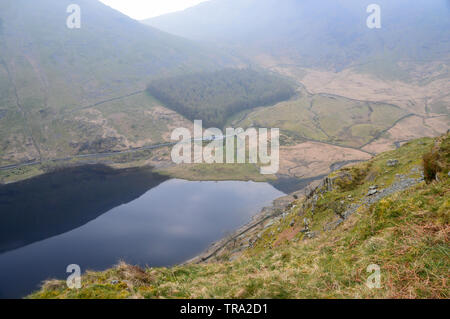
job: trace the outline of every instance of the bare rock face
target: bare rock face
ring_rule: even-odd
[[[318,188],[324,188],[325,191],[329,192],[333,191],[336,180],[339,180],[351,182],[353,179],[352,175],[350,173],[343,171],[337,172],[337,176],[331,177],[327,177],[319,184]]]

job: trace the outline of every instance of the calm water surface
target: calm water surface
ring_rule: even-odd
[[[147,170],[131,170],[115,171],[98,166],[83,168],[76,168],[46,175],[24,182],[0,187],[0,298],[10,298],[23,297],[36,289],[41,281],[50,278],[64,279],[69,275],[64,272],[68,264],[79,264],[83,272],[87,269],[102,270],[115,264],[120,260],[144,266],[166,266],[181,262],[198,254],[224,235],[249,221],[261,208],[270,204],[273,199],[280,197],[284,194],[267,183],[229,181],[217,182],[193,182],[174,179],[168,180]]]

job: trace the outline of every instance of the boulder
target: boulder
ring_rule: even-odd
[[[274,224],[274,221],[269,221],[264,227],[264,229],[266,229],[270,227]]]
[[[398,165],[399,161],[396,159],[390,159],[388,160],[386,165],[389,167],[394,167]]]

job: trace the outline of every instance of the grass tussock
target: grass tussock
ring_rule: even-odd
[[[448,174],[449,172],[448,162],[450,161],[450,141],[444,138],[443,140],[439,140],[435,143],[437,144],[430,152],[426,153],[423,157],[423,163],[425,179],[428,183],[438,178],[438,173]]]

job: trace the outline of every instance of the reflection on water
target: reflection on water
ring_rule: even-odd
[[[43,176],[24,182],[0,187],[0,297],[22,297],[35,289],[42,280],[53,277],[66,278],[65,269],[68,264],[79,264],[83,270],[89,269],[100,270],[115,264],[121,259],[133,264],[154,266],[171,265],[193,257],[223,235],[245,223],[264,206],[283,194],[267,183],[226,181],[222,182],[193,182],[178,180],[169,180],[148,170],[136,169],[118,171],[99,166],[93,166],[66,170]]]
[[[148,170],[140,169],[114,170],[107,167],[98,165],[67,169],[56,173],[48,174],[22,182],[0,187],[0,253],[21,247],[68,231],[78,227],[96,218],[102,214],[119,205],[132,201],[167,179]]]

